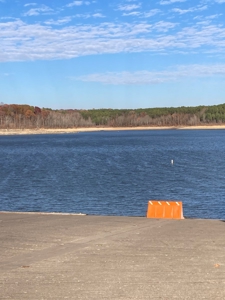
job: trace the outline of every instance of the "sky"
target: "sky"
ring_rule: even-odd
[[[27,104],[35,106],[56,109],[126,108],[131,109],[139,108],[211,105],[225,103],[225,0],[109,0],[82,0],[78,1],[66,0],[31,1],[25,0],[0,0],[0,103],[11,104]]]

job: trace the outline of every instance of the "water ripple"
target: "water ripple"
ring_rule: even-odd
[[[74,134],[52,135],[16,136],[0,136],[0,210],[21,211],[80,212],[90,214],[113,215],[145,216],[147,207],[148,199],[171,200],[179,200],[183,201],[185,216],[190,217],[224,219],[225,189],[224,181],[225,157],[224,130],[197,130],[189,131],[163,130],[161,131],[133,131],[84,133]],[[172,158],[175,164],[170,164]]]

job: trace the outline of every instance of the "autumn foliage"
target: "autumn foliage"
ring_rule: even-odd
[[[54,110],[47,108],[42,108],[26,105],[19,105],[13,104],[9,105],[5,104],[0,104],[0,129],[19,129],[54,128],[94,127],[95,126],[129,127],[136,126],[187,126],[218,123],[225,123],[225,104],[210,106],[184,107],[172,108],[157,108],[137,109],[133,110],[129,109],[103,109],[81,110],[75,110],[71,109],[67,110]]]

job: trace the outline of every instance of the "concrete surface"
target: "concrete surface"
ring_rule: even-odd
[[[225,223],[217,220],[182,220],[178,221],[166,220],[155,220],[143,218],[124,217],[52,215],[30,214],[0,213],[0,299],[89,299],[169,299],[225,299]]]

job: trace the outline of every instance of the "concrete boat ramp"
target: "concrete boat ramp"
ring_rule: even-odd
[[[191,219],[179,220],[162,220],[131,217],[85,216],[76,215],[13,213],[0,213],[0,299],[89,299],[116,299],[120,300],[139,299],[192,299],[216,299],[220,300],[225,299],[225,222],[217,220],[195,220]]]

